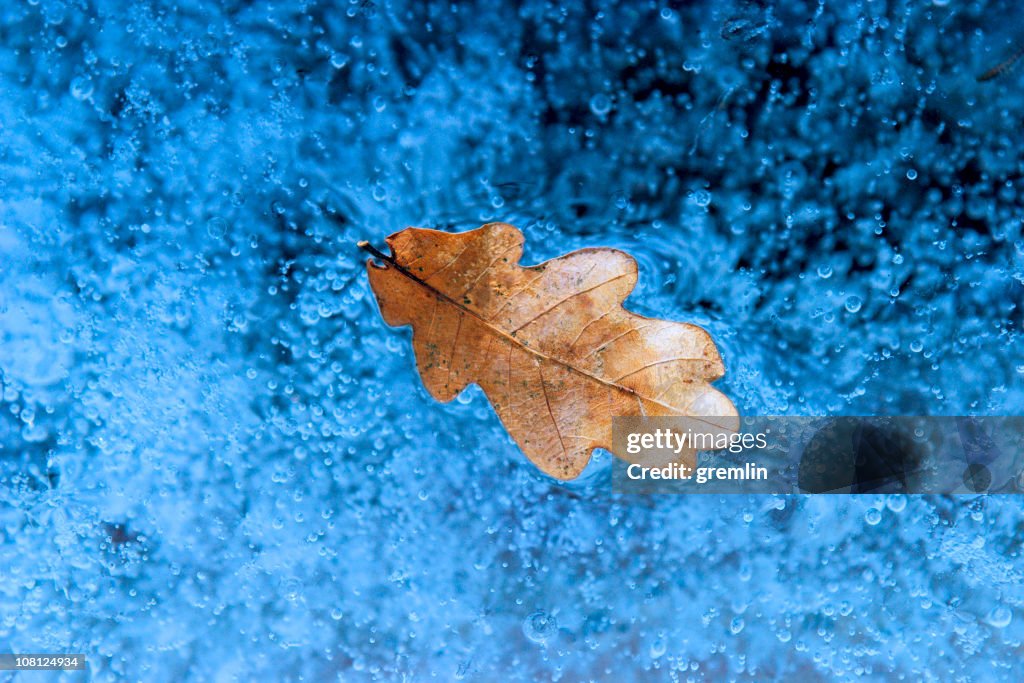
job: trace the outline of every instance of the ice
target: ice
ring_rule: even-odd
[[[459,231],[502,219],[525,230],[527,264],[586,246],[620,247],[638,258],[641,282],[627,304],[639,313],[703,324],[720,346],[729,373],[719,384],[745,414],[1016,414],[1024,401],[1019,341],[1024,270],[1020,176],[1021,69],[979,83],[977,77],[1018,51],[1021,22],[1013,2],[809,3],[744,0],[679,4],[296,2],[63,2],[40,0],[0,8],[0,563],[0,652],[87,652],[94,680],[852,680],[1015,680],[1024,625],[1024,570],[1020,557],[1021,504],[1015,497],[616,497],[609,488],[610,455],[601,452],[579,480],[561,484],[539,474],[508,438],[479,389],[443,406],[428,397],[415,373],[407,331],[386,327],[368,290],[357,240],[375,242],[408,225]]]

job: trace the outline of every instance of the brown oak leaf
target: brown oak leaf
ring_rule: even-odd
[[[506,223],[491,223],[460,234],[411,227],[386,238],[393,254],[387,257],[364,242],[360,244],[386,263],[367,262],[369,280],[385,321],[392,326],[412,325],[417,367],[428,392],[439,401],[449,402],[472,382],[481,386],[513,440],[542,471],[560,479],[576,478],[585,466],[594,447],[612,449],[612,416],[692,416],[734,431],[738,412],[728,398],[708,383],[724,375],[724,367],[711,336],[697,326],[648,318],[626,310],[622,304],[637,283],[637,262],[628,254],[609,248],[586,248],[531,267],[519,266],[524,238],[518,229]],[[694,452],[680,453],[680,461],[694,464]]]

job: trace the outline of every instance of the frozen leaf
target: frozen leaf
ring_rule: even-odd
[[[369,279],[384,318],[392,326],[412,325],[417,366],[426,387],[433,397],[447,403],[472,382],[481,386],[506,428],[527,456],[545,472],[561,479],[575,478],[585,466],[594,447],[612,448],[612,416],[693,416],[719,428],[734,429],[737,413],[731,401],[708,384],[723,375],[724,367],[712,339],[701,327],[647,318],[628,311],[621,305],[637,283],[637,263],[628,254],[609,248],[586,248],[531,267],[519,266],[524,236],[515,226],[493,222],[475,230],[454,234],[416,228],[406,229],[387,238],[393,254],[387,257],[361,242],[386,263],[382,266],[367,261]],[[694,452],[683,453],[680,458],[692,464]]]

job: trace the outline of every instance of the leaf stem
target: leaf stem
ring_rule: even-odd
[[[393,258],[382,253],[367,241],[363,240],[356,243],[358,247],[370,253],[376,257],[384,261],[393,265],[396,265]]]

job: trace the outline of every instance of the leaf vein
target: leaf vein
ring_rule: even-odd
[[[452,259],[442,267],[432,272],[430,275],[423,278],[424,283],[428,282],[435,277],[458,261],[462,256],[469,249],[469,245],[467,245]]]
[[[613,382],[618,382],[641,372],[652,367],[669,363],[674,362],[690,360],[697,360],[692,357],[672,357],[674,358],[661,359],[645,365],[627,373],[613,380]]]
[[[520,243],[514,243],[507,248],[503,250],[486,266],[470,285],[463,290],[459,295],[460,298],[473,290],[483,276],[488,273],[499,259],[515,247],[520,246]]]
[[[513,332],[517,332],[534,323],[544,316],[553,311],[565,303],[570,301],[576,297],[581,296],[601,287],[628,276],[628,273],[621,274],[601,282],[591,287],[581,291],[572,293],[567,296],[545,310],[530,320],[516,328]]]
[[[538,360],[535,360],[541,385],[542,393],[547,407],[548,413],[551,419],[562,450],[563,454],[569,454],[565,446],[558,423],[553,411],[549,397],[543,373],[542,363]]]

